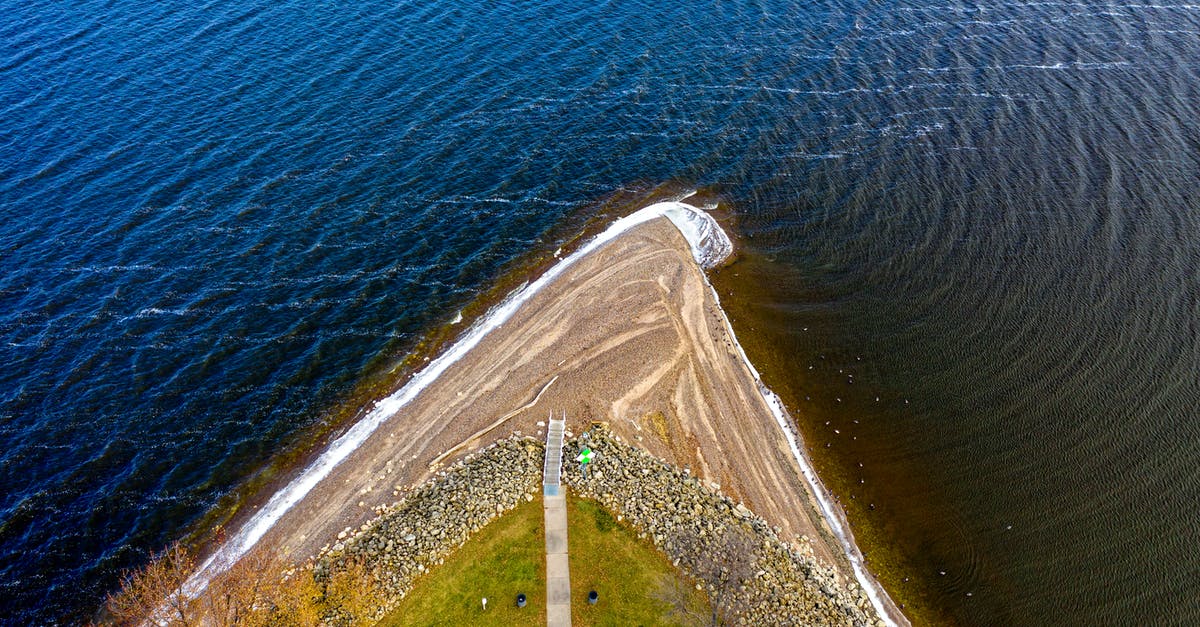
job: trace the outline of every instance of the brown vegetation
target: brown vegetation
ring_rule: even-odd
[[[132,627],[150,623],[174,627],[211,626],[290,626],[307,627],[326,624],[352,626],[373,624],[383,609],[383,599],[375,574],[360,560],[347,560],[325,576],[317,576],[312,568],[291,566],[275,552],[252,551],[215,579],[199,594],[188,594],[183,587],[195,566],[193,555],[176,543],[156,556],[144,569],[126,573],[120,590],[108,597],[100,623]]]
[[[750,601],[744,593],[747,585],[754,577],[757,568],[755,553],[757,542],[749,531],[740,527],[729,527],[709,538],[701,538],[695,535],[680,531],[671,534],[671,541],[689,551],[704,555],[705,559],[694,562],[691,574],[698,580],[708,583],[707,588],[711,602],[711,626],[732,624],[750,608]]]

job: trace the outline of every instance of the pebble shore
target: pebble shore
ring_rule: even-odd
[[[817,561],[805,539],[795,545],[780,540],[776,531],[750,510],[719,493],[719,486],[704,483],[682,470],[622,442],[602,427],[596,427],[565,444],[564,459],[572,461],[584,445],[597,455],[585,479],[576,463],[565,464],[563,480],[576,495],[596,500],[667,555],[680,570],[708,592],[728,624],[881,625],[865,594],[852,579]],[[314,565],[319,578],[351,559],[362,559],[379,577],[386,601],[382,611],[390,610],[408,593],[416,579],[443,562],[444,558],[492,520],[540,494],[544,445],[536,439],[513,436],[463,458],[425,483],[409,490],[399,502],[375,509],[377,516],[357,529],[347,528],[319,552]]]

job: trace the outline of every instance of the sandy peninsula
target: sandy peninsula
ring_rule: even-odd
[[[745,505],[776,527],[782,540],[810,543],[817,558],[832,564],[850,580],[854,579],[851,563],[793,453],[753,371],[747,365],[687,240],[669,219],[657,217],[631,228],[573,262],[389,417],[271,525],[259,542],[301,560],[315,553],[348,527],[357,527],[373,516],[373,508],[394,502],[403,491],[470,452],[516,432],[539,436],[550,413],[567,415],[569,429],[579,433],[595,421],[603,421],[621,438],[691,472]],[[901,623],[906,622],[884,594],[882,612]]]

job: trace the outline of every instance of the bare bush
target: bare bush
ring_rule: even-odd
[[[124,575],[122,589],[108,597],[102,623],[131,627],[153,624],[168,627],[265,627],[269,626],[310,627],[326,624],[356,626],[373,624],[384,605],[384,596],[375,573],[361,560],[348,560],[319,582],[311,569],[291,567],[279,553],[260,550],[249,553],[211,581],[202,592],[193,598],[182,590],[195,565],[194,558],[182,546],[175,544],[154,558],[145,568]]]
[[[668,605],[670,609],[669,616],[674,622],[685,627],[700,627],[709,623],[709,617],[707,612],[701,610],[702,606],[692,600],[694,592],[689,582],[676,576],[665,575],[660,578],[657,587],[652,594],[654,598]]]
[[[712,608],[711,625],[731,624],[748,609],[744,586],[755,577],[757,544],[750,531],[740,526],[734,525],[703,537],[685,531],[681,528],[669,540],[690,558],[681,564],[684,570],[704,584],[708,590]]]
[[[348,559],[338,568],[331,573],[326,584],[323,602],[330,612],[333,621],[340,625],[356,627],[374,624],[385,600],[382,588],[375,573],[362,558]]]
[[[146,567],[138,571],[126,571],[122,579],[122,588],[117,592],[109,595],[106,601],[105,609],[112,624],[135,627],[152,618],[158,623],[169,626],[188,627],[199,624],[199,617],[195,602],[183,591],[183,586],[194,567],[194,558],[180,544],[175,543],[160,553],[155,555]]]

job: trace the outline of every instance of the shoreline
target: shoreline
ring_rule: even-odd
[[[367,482],[367,487],[351,497],[350,501],[372,492],[375,471],[384,470],[377,479],[382,480],[394,470],[401,469],[396,475],[409,475],[409,479],[431,475],[445,458],[468,453],[471,449],[469,445],[493,436],[490,432],[505,423],[506,419],[514,418],[513,423],[505,426],[512,432],[520,433],[518,426],[529,429],[535,427],[532,409],[559,377],[542,377],[538,375],[536,395],[527,394],[528,390],[522,390],[520,406],[492,425],[493,417],[478,421],[487,427],[481,430],[470,428],[465,433],[456,433],[454,429],[460,425],[447,423],[440,426],[441,430],[431,434],[429,425],[416,430],[413,425],[392,424],[395,417],[403,411],[422,409],[408,407],[426,402],[418,397],[428,388],[442,384],[443,375],[454,368],[482,343],[488,342],[511,321],[522,316],[522,307],[551,288],[563,289],[554,282],[576,267],[595,262],[591,258],[627,233],[655,232],[657,218],[665,218],[674,226],[675,236],[684,243],[696,274],[700,277],[705,295],[698,295],[702,301],[706,297],[712,300],[713,306],[710,311],[696,312],[700,327],[718,323],[721,329],[705,329],[711,332],[716,331],[722,343],[727,343],[731,355],[725,358],[735,356],[739,366],[748,372],[760,404],[768,409],[775,429],[782,432],[790,458],[798,469],[804,483],[800,486],[821,520],[808,522],[809,526],[823,527],[837,540],[838,547],[824,547],[826,556],[840,562],[867,592],[877,613],[890,624],[903,624],[907,623],[885,592],[863,566],[861,554],[854,543],[843,514],[835,507],[801,448],[799,436],[791,426],[790,418],[778,397],[765,386],[734,335],[729,320],[720,307],[716,292],[700,268],[711,268],[725,260],[732,253],[732,243],[714,220],[700,209],[675,201],[657,203],[617,220],[605,230],[553,265],[537,279],[515,290],[486,313],[422,369],[414,373],[407,383],[394,393],[375,402],[365,416],[329,444],[327,448],[284,487],[278,491],[221,546],[205,561],[185,587],[194,592],[202,589],[212,575],[231,563],[270,534],[277,536],[269,540],[280,546],[303,552],[302,546],[315,540],[308,534],[291,535],[275,533],[280,522],[299,504],[319,488],[329,494],[335,492],[345,503],[349,488],[326,485],[332,483],[331,475],[351,475],[344,478],[343,485],[349,485],[352,479]],[[381,449],[378,442],[373,443],[377,458],[372,460],[364,453],[358,457],[369,460],[358,465],[372,466],[370,462],[388,458],[386,469],[377,467],[369,473],[349,473],[342,463],[358,453],[386,422],[390,426],[420,431],[413,440],[404,442],[403,453],[413,452],[410,460],[399,459],[385,447]],[[795,472],[782,467],[784,463],[777,459],[761,463],[768,472],[757,479],[758,484],[746,486],[746,497],[758,498],[773,505],[778,512],[788,512],[789,508],[778,505],[797,495],[763,495],[764,487],[785,485],[789,480],[785,476]],[[698,461],[701,467],[710,471],[719,464],[705,459],[700,446],[696,445],[697,433],[705,435],[694,427],[706,427],[710,432],[714,430],[713,424],[681,425],[691,439],[688,446],[695,445],[695,452],[688,450],[678,454],[686,461]],[[329,507],[324,507],[322,522],[296,527],[309,530],[323,527],[327,532],[334,519],[342,522],[356,518],[355,512],[331,512]],[[443,435],[443,431],[447,437],[438,440],[447,449],[441,452],[430,451],[433,441],[421,441],[424,436]],[[789,513],[776,513],[790,532],[793,524],[803,528],[806,523],[788,520]],[[631,408],[628,401],[623,406],[618,403],[612,405],[614,417],[619,417]],[[606,416],[606,412],[585,403],[581,413],[588,415],[599,413]],[[646,380],[652,388],[668,373],[660,368],[655,374],[656,378]],[[653,325],[647,325],[644,334],[657,333],[661,321],[656,319]],[[433,459],[427,471],[420,464],[408,464],[422,458]],[[637,433],[643,431],[635,416],[626,419]],[[390,489],[385,489],[368,498],[374,503]],[[675,446],[663,427],[665,445]],[[674,407],[676,398],[667,397],[663,404]],[[658,251],[651,250],[646,259],[657,259]],[[642,333],[637,333],[625,339],[635,339],[640,342]],[[398,495],[402,486],[396,483],[392,496]],[[485,396],[501,383],[495,383],[492,389],[480,390]],[[357,500],[359,510],[365,508],[365,500]],[[551,390],[551,397],[563,393],[559,389]],[[305,503],[309,509],[323,509],[311,503]],[[667,269],[677,274],[681,271],[672,265]],[[750,381],[740,381],[727,384],[736,387],[735,383],[744,385]],[[713,354],[705,357],[715,360],[723,357]],[[629,401],[631,397],[627,392],[620,400]],[[755,421],[754,425],[762,434],[761,426]],[[697,373],[688,371],[687,376],[695,377]],[[541,373],[546,374],[552,368],[545,368]],[[567,283],[572,283],[578,279],[571,277]],[[671,259],[671,264],[677,264],[679,260]],[[570,383],[558,386],[567,387],[570,391]],[[493,416],[505,413],[497,410]],[[640,440],[642,436],[629,432]],[[400,483],[412,485],[412,480]],[[461,397],[465,394],[458,390],[457,395]],[[637,387],[642,388],[644,382],[639,382]],[[398,468],[394,465],[398,459],[400,464]],[[501,374],[507,377],[512,371]],[[647,390],[640,390],[644,397]],[[511,394],[500,398],[511,398]],[[696,286],[688,285],[694,291]],[[624,393],[625,388],[617,387]],[[664,282],[660,276],[658,283]],[[618,287],[626,287],[618,282]]]
[[[654,184],[647,183],[623,186],[610,194],[581,205],[559,224],[551,227],[536,241],[541,244],[554,241],[553,248],[530,251],[503,265],[498,273],[469,300],[460,304],[454,313],[435,320],[415,337],[415,343],[376,356],[358,375],[358,380],[348,393],[321,411],[323,419],[286,442],[283,449],[264,464],[248,469],[242,482],[234,484],[212,507],[187,525],[181,541],[196,552],[202,563],[225,541],[227,531],[242,528],[258,510],[309,466],[338,438],[369,413],[378,399],[393,395],[402,388],[433,359],[445,351],[502,302],[540,276],[602,232],[616,220],[627,216],[638,208],[665,201],[697,196],[703,199],[706,211],[715,208],[720,201],[715,193],[676,181]]]
[[[210,578],[249,551],[283,515],[305,496],[352,452],[377,430],[383,421],[393,416],[438,378],[444,371],[468,353],[489,333],[509,320],[519,307],[576,262],[633,227],[671,212],[679,219],[675,226],[692,235],[697,245],[692,250],[695,259],[703,268],[707,257],[719,262],[732,253],[732,245],[715,221],[689,224],[683,214],[691,207],[678,202],[660,202],[619,219],[609,227],[553,266],[534,281],[517,289],[498,303],[425,367],[415,372],[398,391],[374,403],[369,411],[345,432],[336,438],[294,478],[278,491],[228,539],[200,565],[197,573],[184,586],[190,590],[202,590]],[[699,244],[710,235],[717,237],[717,253],[702,250]]]
[[[572,464],[564,467],[563,479],[572,498],[591,500],[663,554],[684,577],[716,594],[727,623],[766,624],[783,619],[783,623],[882,626],[864,589],[840,574],[832,565],[817,561],[810,545],[782,541],[765,520],[680,468],[624,442],[601,425],[595,424],[563,445],[569,459],[586,446],[596,452],[596,464],[586,478]],[[428,573],[454,557],[454,552],[508,512],[535,499],[541,489],[544,443],[538,438],[510,435],[458,460],[395,503],[378,509],[377,516],[321,552],[312,563],[313,572],[328,576],[350,560],[359,560],[381,573],[381,609],[394,616]],[[726,588],[731,571],[740,582],[739,588]]]
[[[812,495],[818,501],[825,523],[830,526],[841,547],[855,578],[866,593],[879,616],[890,626],[907,625],[909,622],[874,575],[867,570],[863,556],[850,528],[849,521],[843,509],[833,501],[830,493],[818,476],[812,463],[803,449],[803,440],[781,398],[762,381],[761,376],[738,341],[728,318],[720,307],[718,293],[705,276],[712,297],[717,303],[730,335],[745,366],[752,372],[760,392],[767,401],[781,431],[784,435],[795,460],[800,467]]]

